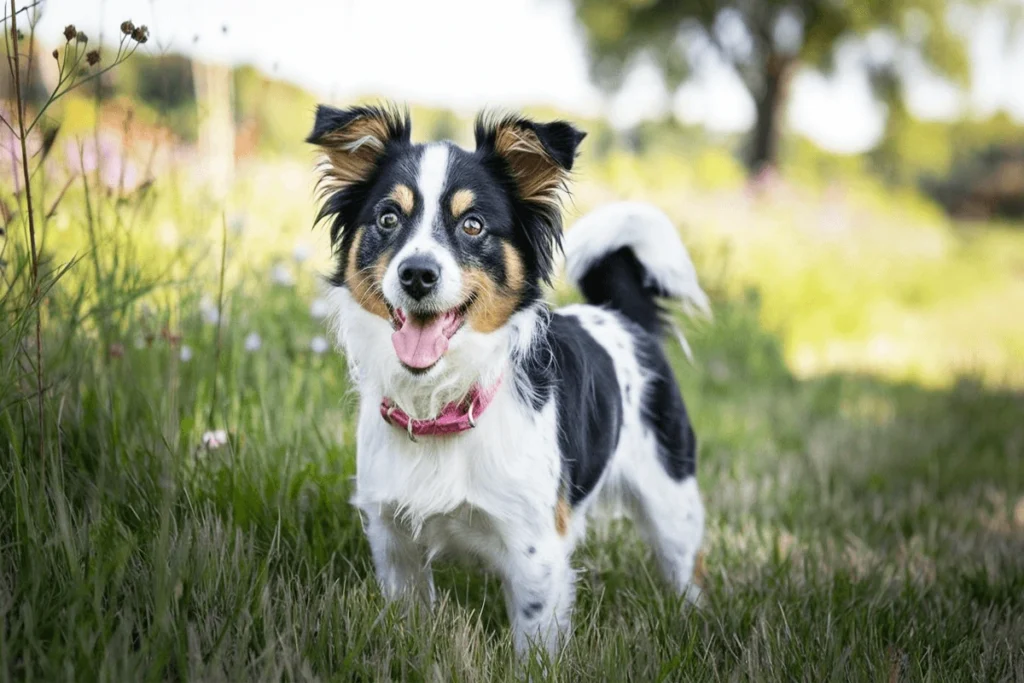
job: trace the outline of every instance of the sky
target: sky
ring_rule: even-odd
[[[641,67],[632,74],[620,92],[611,96],[594,87],[588,75],[585,47],[567,0],[207,0],[46,0],[38,36],[59,36],[65,24],[72,23],[93,36],[115,33],[121,20],[129,18],[152,29],[148,50],[183,52],[203,59],[254,64],[270,74],[302,84],[327,101],[338,102],[365,95],[378,95],[406,102],[436,105],[468,113],[485,106],[515,107],[530,104],[546,104],[583,116],[604,116],[621,128],[671,111],[682,121],[704,125],[716,132],[745,131],[753,122],[753,103],[729,67],[710,58],[699,74],[676,93],[668,93],[653,66]],[[849,46],[839,51],[836,75],[826,78],[813,72],[798,72],[792,85],[787,124],[826,148],[839,152],[858,152],[870,147],[884,129],[884,111],[872,101],[866,78],[858,66],[865,50]],[[1024,121],[1024,40],[1007,50],[1005,22],[995,15],[983,17],[969,39],[974,85],[965,97],[920,69],[907,94],[912,112],[925,118],[948,118],[964,111],[984,116],[1002,108]]]

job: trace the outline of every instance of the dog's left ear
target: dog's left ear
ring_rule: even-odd
[[[486,155],[494,154],[501,159],[514,182],[520,198],[527,202],[549,206],[558,204],[560,192],[565,191],[569,172],[572,168],[579,145],[587,134],[565,121],[538,123],[519,116],[492,117],[482,113],[477,120],[475,130],[477,152]]]

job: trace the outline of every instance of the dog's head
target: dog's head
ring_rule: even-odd
[[[364,310],[392,324],[392,347],[403,367],[412,374],[428,374],[465,333],[490,334],[502,328],[514,314],[539,299],[541,284],[551,277],[554,256],[561,243],[560,198],[584,134],[566,122],[538,123],[515,116],[477,118],[475,151],[467,151],[449,142],[412,144],[409,116],[392,108],[360,107],[343,110],[320,105],[309,141],[325,152],[321,179],[325,200],[319,218],[331,219],[331,238],[338,258],[333,284],[346,289]]]

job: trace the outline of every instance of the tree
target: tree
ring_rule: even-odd
[[[867,65],[874,76],[886,74],[902,77],[900,65],[924,65],[940,75],[962,82],[968,72],[963,37],[951,27],[949,4],[943,0],[671,0],[571,0],[584,31],[594,76],[604,87],[617,88],[639,58],[649,57],[660,69],[670,87],[677,87],[711,50],[733,68],[754,100],[756,116],[747,154],[748,169],[755,171],[778,162],[781,121],[791,79],[798,66],[828,72],[833,67],[836,48],[843,40],[875,36],[890,49]],[[872,82],[885,82],[885,78],[875,78]]]

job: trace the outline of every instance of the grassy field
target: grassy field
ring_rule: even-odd
[[[307,232],[312,211],[309,167],[256,167],[230,200],[227,216],[181,180],[167,180],[146,197],[95,200],[87,207],[76,189],[46,227],[53,268],[76,254],[81,260],[47,294],[44,306],[45,438],[40,445],[30,352],[33,343],[15,245],[10,247],[0,347],[0,681],[515,680],[511,648],[498,582],[457,566],[439,571],[440,603],[434,615],[404,615],[382,604],[358,518],[350,507],[355,397],[348,390],[344,358],[322,348],[318,272],[326,257],[323,236]],[[1012,319],[1022,238],[1008,230],[973,238],[967,233],[930,233],[899,248],[881,272],[873,255],[896,247],[844,238],[828,249],[780,230],[772,253],[761,238],[745,240],[711,228],[758,220],[749,236],[781,223],[805,224],[790,204],[738,203],[726,195],[690,202],[656,188],[645,191],[680,217],[714,297],[716,320],[689,332],[696,359],[692,365],[672,350],[700,441],[699,477],[709,511],[704,608],[688,613],[659,584],[648,552],[623,525],[599,528],[576,556],[580,588],[572,643],[548,672],[553,680],[1024,680],[1024,397],[1010,379],[1021,323]],[[800,365],[798,348],[827,349],[837,338],[855,346],[891,321],[877,311],[909,311],[945,334],[994,346],[992,372],[958,378],[955,367],[932,382],[897,379],[885,368]],[[583,207],[628,182],[593,171],[577,197]],[[941,335],[908,346],[945,363]],[[204,432],[225,429],[229,442],[217,449],[202,446]],[[788,245],[798,279],[776,264]],[[999,320],[1009,342],[1000,341],[981,326]],[[965,281],[972,287],[959,300],[946,295]],[[716,244],[733,244],[721,259]]]

